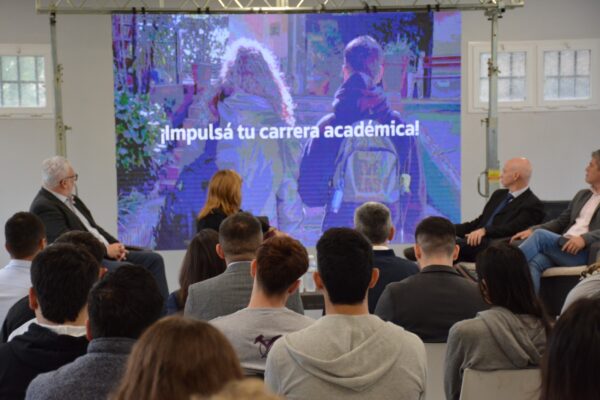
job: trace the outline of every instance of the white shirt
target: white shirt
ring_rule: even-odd
[[[91,224],[87,219],[74,205],[72,200],[66,196],[63,195],[50,190],[49,191],[70,209],[78,218],[85,227],[88,232],[89,232],[97,239],[106,246],[110,245],[109,244],[105,237],[95,228]]]
[[[584,234],[589,232],[589,225],[594,214],[596,210],[600,204],[600,193],[594,192],[592,188],[592,195],[585,204],[582,208],[579,214],[574,223],[568,230],[564,235],[564,236],[568,237],[573,236],[580,236]]]
[[[9,342],[17,336],[23,334],[28,331],[30,325],[34,323],[40,326],[48,329],[60,335],[66,335],[76,337],[86,336],[86,326],[62,325],[48,325],[38,322],[36,318],[35,318],[25,323],[16,329],[9,335],[8,340]]]
[[[509,193],[513,196],[513,199],[515,199],[529,189],[529,186],[526,186],[525,188],[512,192]]]
[[[0,269],[0,323],[5,319],[9,309],[19,300],[28,294],[31,284],[30,271],[31,261],[12,259],[4,268]]]

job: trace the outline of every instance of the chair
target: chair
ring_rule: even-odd
[[[426,400],[441,400],[445,399],[444,388],[444,376],[445,360],[447,344],[445,343],[425,343],[425,346],[427,358],[427,371],[426,394]]]
[[[481,371],[469,369],[464,369],[460,400],[504,400],[508,399],[513,400],[535,400],[539,399],[539,390],[541,386],[541,375],[539,369],[506,370],[488,371]]]

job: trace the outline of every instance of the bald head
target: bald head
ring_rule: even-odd
[[[511,191],[516,191],[524,188],[528,186],[532,173],[532,167],[529,160],[521,157],[522,158],[514,158],[506,161],[502,170],[501,179],[500,178],[502,185]]]

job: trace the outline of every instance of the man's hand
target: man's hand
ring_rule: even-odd
[[[470,246],[477,246],[481,244],[482,238],[486,235],[486,231],[485,228],[480,228],[476,230],[469,233],[464,236],[467,240],[467,244]]]
[[[511,243],[512,243],[518,240],[524,240],[531,236],[533,234],[533,230],[531,229],[527,229],[520,232],[511,237],[510,242]]]
[[[116,242],[118,243],[114,243],[107,246],[107,254],[109,258],[114,259],[118,261],[122,261],[126,258],[127,252],[124,245],[122,243]]]
[[[567,242],[563,245],[562,250],[562,251],[575,255],[581,250],[585,247],[586,244],[584,239],[580,236],[573,236],[569,237]]]

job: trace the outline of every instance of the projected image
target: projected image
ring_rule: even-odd
[[[209,178],[218,170],[233,169],[242,177],[242,209],[268,218],[270,224],[312,246],[324,230],[334,226],[351,226],[354,208],[366,201],[382,201],[392,210],[397,243],[413,242],[415,225],[426,215],[442,215],[459,222],[460,218],[460,13],[379,13],[371,14],[261,15],[113,15],[113,35],[117,168],[119,203],[119,239],[125,243],[161,249],[183,249],[196,232],[196,218],[206,199]]]

